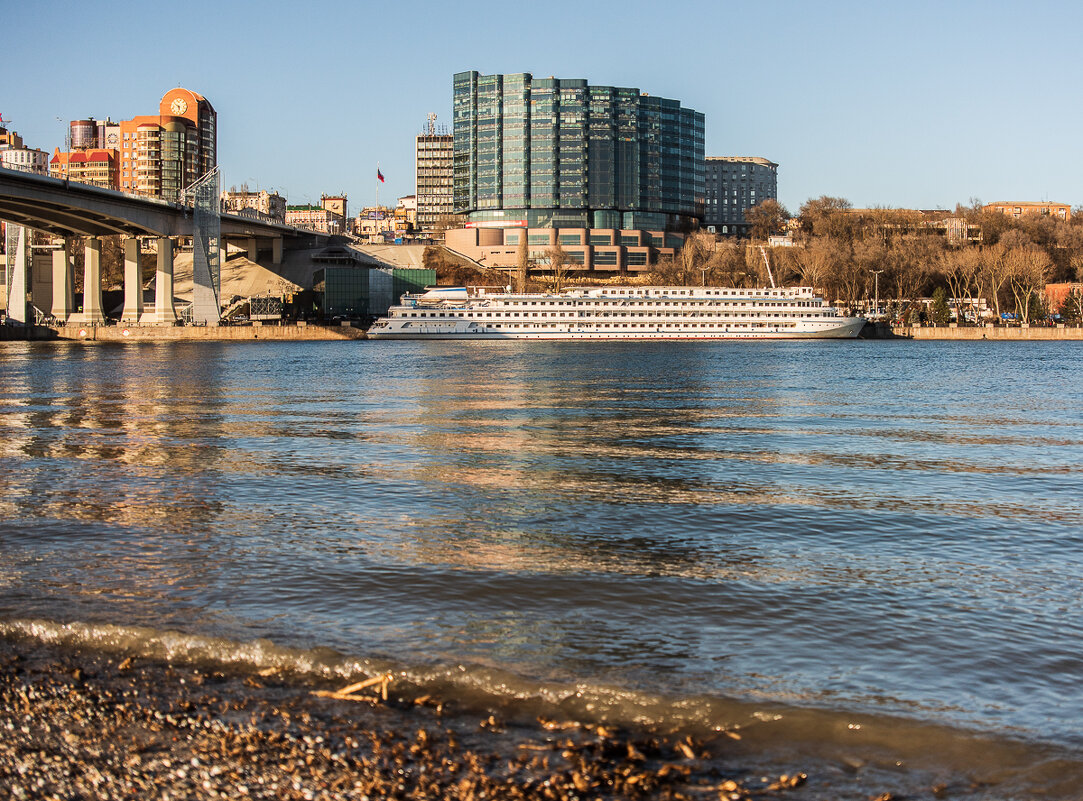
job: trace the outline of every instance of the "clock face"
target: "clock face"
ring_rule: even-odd
[[[117,134],[113,133],[108,135],[107,140],[109,144],[116,144],[118,140]]]
[[[176,98],[171,105],[171,110],[176,114],[184,114],[186,111],[188,106],[185,100],[181,98]]]

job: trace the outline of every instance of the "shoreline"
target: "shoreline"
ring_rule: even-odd
[[[871,339],[899,339],[922,340],[963,341],[1083,341],[1083,327],[1058,325],[1054,327],[1046,326],[944,326],[927,325],[897,326],[877,325],[873,323],[873,331],[865,337]]]
[[[258,321],[249,325],[192,326],[156,325],[69,325],[54,327],[37,325],[24,327],[0,326],[0,339],[8,341],[105,342],[158,342],[191,341],[225,342],[236,341],[351,341],[367,339],[363,329],[345,325],[337,326],[300,323],[280,325],[262,325]]]
[[[967,779],[900,793],[891,785],[912,784],[894,777],[825,765],[775,764],[773,773],[740,748],[732,732],[707,739],[653,731],[636,731],[571,720],[515,719],[500,710],[458,708],[455,701],[391,686],[387,701],[361,689],[362,700],[347,700],[333,687],[268,670],[249,672],[218,664],[185,665],[4,637],[0,641],[0,790],[13,799],[93,798],[227,798],[594,799],[652,798],[741,800],[755,798],[807,801],[971,797],[975,788]]]
[[[337,326],[301,323],[278,325],[262,325],[257,322],[250,325],[236,326],[83,325],[14,327],[0,325],[0,341],[65,342],[232,342],[365,341],[369,339],[367,330],[349,325]],[[1020,342],[1043,341],[1083,341],[1083,327],[1060,326],[1011,327],[993,326],[983,327],[967,326],[963,327],[922,325],[898,326],[869,323],[856,338],[865,340],[980,341],[1013,341]]]

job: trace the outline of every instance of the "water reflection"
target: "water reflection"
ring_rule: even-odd
[[[478,661],[529,675],[573,676],[728,694],[928,710],[1063,731],[1079,706],[1066,689],[1083,677],[1070,645],[1083,633],[1078,601],[1083,521],[1083,392],[1071,372],[1036,376],[1026,359],[981,357],[982,350],[813,343],[610,347],[603,343],[387,343],[260,345],[16,346],[0,362],[0,543],[0,612],[177,627],[420,660]]]

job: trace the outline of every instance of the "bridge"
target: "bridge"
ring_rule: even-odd
[[[53,294],[50,315],[62,323],[97,324],[105,322],[101,299],[100,236],[122,236],[125,267],[123,322],[142,324],[174,324],[177,318],[173,305],[173,255],[176,240],[196,236],[193,207],[0,167],[0,219],[15,227],[14,236],[9,234],[8,321],[26,325],[32,243],[30,231],[40,231],[62,239],[64,244],[53,251]],[[223,260],[227,240],[246,246],[249,258],[255,261],[260,250],[270,250],[272,264],[281,264],[283,249],[316,247],[329,241],[328,235],[232,214],[221,214],[219,247]],[[143,311],[140,264],[140,237],[156,239],[157,263],[154,310]],[[88,237],[85,248],[83,312],[74,313],[72,297],[73,277],[70,240],[74,237]]]

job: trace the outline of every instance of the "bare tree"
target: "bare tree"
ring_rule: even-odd
[[[430,229],[431,233],[438,236],[442,236],[447,230],[452,229],[461,228],[465,220],[465,215],[449,214],[442,214],[437,216]]]
[[[856,218],[849,213],[852,207],[851,203],[846,199],[827,196],[809,200],[800,208],[798,216],[802,232],[810,236],[826,236],[839,239],[852,240],[854,235],[854,225]]]
[[[730,238],[714,242],[709,261],[710,277],[720,285],[735,287],[740,286],[748,273],[745,262],[744,246]]]
[[[528,234],[527,229],[523,228],[519,234],[519,240],[517,254],[517,291],[522,294],[526,292],[527,280],[529,264],[528,253]]]
[[[571,259],[567,253],[562,247],[558,241],[547,250],[554,291],[558,293],[560,292],[566,277],[568,265],[571,263]]]
[[[745,220],[751,225],[751,235],[754,240],[766,240],[770,235],[784,231],[790,215],[787,209],[775,199],[768,198],[745,212]]]
[[[842,242],[826,237],[816,237],[795,252],[796,264],[803,285],[821,289],[833,282],[834,273],[841,262],[849,256]]]
[[[975,278],[980,271],[981,262],[980,255],[976,250],[966,248],[962,249],[945,251],[940,255],[939,264],[940,270],[946,281],[953,300],[959,322],[965,322],[965,315],[962,310],[963,300],[972,298]],[[973,309],[975,320],[977,319],[977,310]]]
[[[860,297],[865,300],[874,298],[879,287],[879,281],[875,273],[884,271],[884,265],[887,259],[887,247],[884,241],[878,237],[871,237],[854,243],[853,252],[853,259],[854,271],[850,278],[854,285],[852,289],[855,298]],[[887,286],[885,282],[885,294]]]
[[[1045,250],[1033,243],[1009,249],[1007,257],[1009,281],[1016,305],[1020,321],[1025,324],[1030,324],[1032,299],[1045,284],[1052,267],[1052,262]]]
[[[1067,313],[1067,317],[1077,325],[1083,325],[1083,294],[1080,290],[1074,289],[1065,297],[1061,307],[1061,314]]]
[[[1009,279],[1010,269],[1008,258],[1009,249],[1001,241],[996,244],[985,248],[981,255],[981,279],[988,293],[988,299],[992,301],[998,321],[1001,317],[1000,293],[1003,287]]]
[[[888,280],[895,291],[896,300],[900,307],[905,309],[913,307],[921,289],[925,286],[936,258],[939,243],[933,242],[929,237],[918,235],[904,235],[896,240],[887,251],[888,257],[885,264]]]
[[[680,268],[680,277],[682,285],[698,285],[705,284],[707,272],[714,245],[714,239],[710,234],[702,233],[696,233],[687,236],[677,256],[677,262]]]

